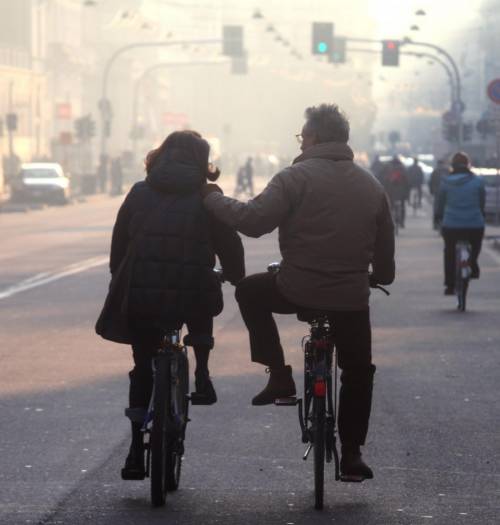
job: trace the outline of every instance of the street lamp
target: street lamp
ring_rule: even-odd
[[[422,9],[418,9],[415,13],[416,16],[425,16],[426,14],[426,12]]]
[[[413,24],[410,28],[411,31],[418,31],[420,30],[419,26],[414,24],[414,26]]]
[[[256,8],[252,16],[253,19],[263,19],[264,17],[260,9]]]

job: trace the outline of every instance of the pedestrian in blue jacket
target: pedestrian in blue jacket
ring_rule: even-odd
[[[450,174],[442,179],[439,190],[436,211],[436,218],[441,221],[444,244],[445,290],[445,295],[453,295],[455,286],[455,249],[457,242],[462,240],[467,241],[471,244],[471,278],[479,278],[480,271],[477,261],[481,248],[485,224],[484,216],[485,196],[485,188],[483,180],[471,171],[469,158],[465,153],[459,152],[452,157]]]

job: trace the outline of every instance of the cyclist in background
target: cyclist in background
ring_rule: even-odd
[[[400,227],[404,228],[406,215],[405,204],[409,197],[409,182],[407,173],[405,167],[397,155],[396,154],[388,164],[384,173],[383,184],[389,198],[391,209],[395,208],[397,202],[399,206],[399,214],[395,218],[395,219]]]
[[[213,270],[215,263],[215,255],[219,256],[225,278],[234,285],[244,277],[244,256],[241,240],[236,232],[207,212],[203,205],[200,190],[207,180],[215,181],[220,173],[209,170],[209,143],[194,131],[178,131],[168,136],[160,147],[150,152],[146,159],[146,179],[134,185],[120,208],[113,231],[110,259],[110,268],[112,275],[117,271],[129,248],[132,240],[141,228],[141,236],[130,272],[127,294],[129,323],[133,333],[132,351],[135,366],[130,374],[129,408],[147,410],[152,391],[152,359],[161,341],[162,329],[171,324],[182,326],[185,322],[189,332],[185,340],[194,350],[196,359],[195,382],[196,393],[205,399],[205,404],[213,404],[218,400],[208,370],[209,353],[213,346],[213,318],[221,312],[223,307],[221,285]],[[145,475],[142,423],[132,422],[132,442],[122,475],[123,479],[137,479],[137,475]],[[155,221],[144,219],[153,212]]]
[[[422,168],[419,166],[417,156],[413,160],[413,165],[408,168],[408,176],[410,189],[410,193],[416,192],[416,203],[418,208],[420,208],[422,204],[422,186],[424,182],[424,176]],[[411,198],[412,200],[415,198],[412,194]]]
[[[349,122],[336,105],[323,105],[306,109],[306,122],[298,137],[302,153],[292,164],[274,176],[262,193],[246,203],[223,196],[216,185],[207,184],[204,205],[219,219],[248,236],[259,237],[278,228],[282,260],[279,274],[261,273],[244,278],[237,286],[236,297],[249,334],[252,360],[269,367],[270,376],[266,387],[252,399],[252,405],[271,405],[276,398],[294,396],[296,392],[291,366],[287,365],[273,313],[295,313],[302,308],[328,311],[335,328],[335,339],[339,366],[342,370],[339,409],[339,431],[342,447],[341,469],[344,475],[360,476],[365,479],[373,478],[372,470],[362,460],[360,447],[364,444],[368,429],[375,367],[372,363],[369,305],[370,283],[390,284],[394,278],[394,230],[387,197],[380,183],[369,173],[353,162],[353,152],[347,143],[349,138]],[[369,269],[371,264],[373,272],[370,278]]]
[[[464,152],[458,152],[452,158],[450,174],[442,179],[437,199],[436,210],[436,217],[441,223],[441,230],[444,241],[445,295],[453,295],[455,291],[455,249],[457,241],[468,241],[471,245],[471,279],[479,279],[480,271],[477,261],[481,248],[485,224],[484,214],[485,198],[485,188],[483,180],[471,171],[469,158]]]

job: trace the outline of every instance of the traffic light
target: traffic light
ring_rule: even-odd
[[[244,57],[243,30],[243,26],[224,25],[223,28],[223,40],[222,38],[223,49],[222,53],[227,56],[234,57]]]
[[[83,140],[85,137],[85,123],[84,118],[77,118],[74,123],[76,136],[79,140]]]
[[[6,116],[6,126],[8,131],[16,131],[18,126],[18,115],[15,113],[8,113]]]
[[[399,66],[399,52],[400,42],[396,40],[385,40],[381,43],[383,44],[382,55],[382,66]]]
[[[442,135],[445,140],[451,143],[457,142],[459,134],[459,128],[458,119],[456,118],[456,114],[452,111],[448,111],[442,114]]]
[[[463,138],[464,141],[470,141],[472,140],[473,130],[473,124],[471,123],[464,123],[463,126],[462,130]]]
[[[342,38],[338,37],[333,39],[333,46],[332,50],[330,54],[330,62],[339,64],[340,63],[346,63],[346,38]]]
[[[79,140],[88,140],[92,138],[95,134],[96,129],[95,122],[90,115],[88,115],[77,119],[74,121],[76,135]]]
[[[312,54],[319,55],[330,55],[333,48],[333,36],[334,28],[333,23],[327,22],[313,22],[312,29]]]

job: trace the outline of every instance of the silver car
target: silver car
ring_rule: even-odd
[[[11,188],[11,199],[18,202],[39,202],[60,204],[64,204],[69,201],[70,191],[70,180],[64,173],[62,167],[56,163],[26,163],[21,165],[21,170],[18,176],[13,182]]]

